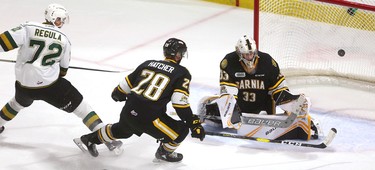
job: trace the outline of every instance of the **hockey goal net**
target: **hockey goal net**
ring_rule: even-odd
[[[327,83],[341,85],[353,85],[375,93],[375,0],[352,0],[352,1],[340,0],[255,0],[254,7],[254,38],[258,44],[259,50],[269,53],[278,62],[282,72],[288,77],[302,77],[305,79],[297,79],[303,83]]]

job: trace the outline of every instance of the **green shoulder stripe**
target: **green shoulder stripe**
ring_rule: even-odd
[[[14,50],[12,49],[18,48],[18,47],[16,43],[8,31],[7,31],[2,34],[0,34],[0,43],[1,47],[5,50],[4,51]]]

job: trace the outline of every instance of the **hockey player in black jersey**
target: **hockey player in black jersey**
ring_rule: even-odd
[[[191,76],[188,70],[184,67],[180,65],[182,58],[187,55],[187,48],[185,43],[181,40],[174,38],[170,38],[165,43],[163,48],[165,60],[150,60],[146,61],[137,67],[135,71],[126,76],[113,91],[112,96],[113,100],[118,101],[126,101],[125,105],[122,109],[119,122],[112,125],[109,124],[95,132],[83,136],[74,140],[83,151],[88,150],[92,156],[96,157],[98,154],[95,145],[121,138],[128,138],[134,134],[140,136],[145,133],[160,141],[160,145],[155,154],[156,160],[162,160],[170,162],[177,162],[183,160],[183,155],[175,151],[191,130],[191,136],[203,140],[205,136],[205,132],[199,121],[198,117],[192,113],[188,99]],[[171,101],[181,121],[177,121],[166,114],[166,105]],[[83,143],[87,148],[82,147]]]
[[[318,129],[312,121],[308,111],[310,104],[308,100],[303,94],[297,95],[292,95],[289,90],[286,84],[284,75],[281,73],[277,62],[268,54],[257,50],[255,41],[247,35],[240,37],[235,47],[236,50],[226,55],[220,64],[220,95],[215,97],[210,97],[202,99],[200,106],[206,107],[198,112],[204,112],[203,120],[211,115],[217,116],[207,120],[212,124],[219,123],[223,123],[223,127],[237,128],[237,133],[243,135],[272,139],[300,139],[309,140],[312,136],[315,140],[318,136]],[[287,118],[291,114],[295,114],[298,116],[287,127],[277,124],[278,120],[283,121],[282,117]],[[237,115],[226,117],[222,114],[229,107],[233,113],[242,112],[241,119],[237,118],[237,122],[233,121]],[[286,112],[283,114],[276,116],[276,105]],[[267,121],[268,118],[272,118],[274,122]],[[273,125],[267,127],[264,124]]]

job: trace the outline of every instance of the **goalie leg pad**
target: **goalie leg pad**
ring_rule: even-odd
[[[220,116],[219,108],[218,107],[217,103],[209,103],[211,104],[207,104],[206,107],[206,115],[213,116]]]
[[[215,102],[212,102],[220,97],[221,96],[214,95],[216,96],[206,96],[201,99],[200,100],[198,103],[198,108],[197,110],[198,116],[203,117],[201,116],[206,116],[207,114],[207,108],[206,106]]]
[[[216,96],[206,97],[202,98],[198,106],[198,111],[201,122],[205,122],[205,120],[209,120],[212,121],[207,124],[214,123],[216,127],[217,122],[218,123],[222,124],[222,127],[225,128],[229,127],[230,128],[239,128],[241,121],[240,117],[241,113],[240,109],[236,103],[236,100],[233,95],[228,94],[224,94],[220,96]],[[221,123],[223,119],[225,123]]]
[[[286,127],[278,126],[280,127],[265,126],[261,124],[256,125],[255,123],[251,124],[249,124],[243,123],[240,129],[236,130],[239,135],[250,137],[263,138],[275,140],[296,139],[309,140],[312,133],[311,130],[311,126],[310,122],[311,120],[309,115],[305,115],[303,116],[298,116],[293,122],[290,126]],[[277,118],[278,116],[280,120],[284,120],[286,116],[282,115],[284,116],[278,115],[279,116],[266,115],[269,117],[275,117],[273,120],[276,120],[276,116]],[[254,115],[254,117],[258,116],[262,116],[260,115]]]

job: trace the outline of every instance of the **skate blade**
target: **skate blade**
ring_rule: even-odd
[[[182,160],[174,162],[170,162],[162,159],[159,159],[155,157],[154,158],[152,161],[154,163],[160,163],[161,164],[166,163],[170,163],[175,164],[173,163],[178,163],[182,162]]]
[[[120,141],[114,141],[111,143],[107,143],[105,144],[109,150],[109,151],[113,152],[112,151],[116,154],[114,155],[119,155],[123,153],[123,149],[122,146],[124,144]]]
[[[105,144],[110,151],[112,151],[117,148],[121,148],[122,144],[123,145],[122,141],[118,141],[120,140],[116,141],[112,141],[111,143],[107,142]]]
[[[118,155],[117,156],[122,154],[124,149],[122,148],[116,148],[112,151],[116,154],[114,155]]]
[[[88,152],[88,150],[82,145],[84,145],[80,138],[76,138],[72,140],[74,141],[73,142],[84,152]]]
[[[167,162],[167,161],[160,159],[159,159],[155,157],[152,162],[155,163],[162,163]]]

